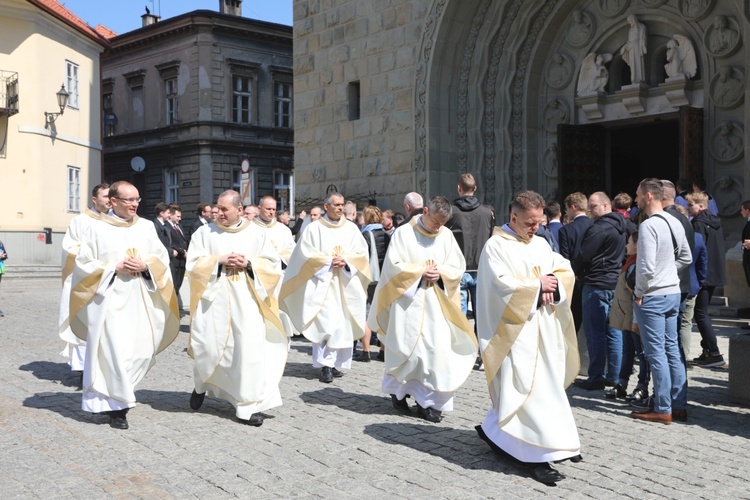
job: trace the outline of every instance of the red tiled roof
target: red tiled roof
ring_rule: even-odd
[[[108,45],[107,38],[91,27],[85,22],[74,14],[63,5],[56,0],[27,0],[28,2],[62,21],[90,38],[96,42],[106,47]]]
[[[107,39],[113,38],[117,36],[117,33],[116,33],[107,27],[101,24],[98,24],[94,29],[97,33]]]

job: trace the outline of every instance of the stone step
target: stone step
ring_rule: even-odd
[[[709,306],[721,306],[725,307],[729,306],[729,301],[728,297],[722,296],[713,295],[710,302]]]
[[[14,264],[10,265],[6,265],[6,272],[3,277],[4,280],[25,279],[38,279],[42,278],[46,279],[53,278],[61,278],[62,267],[58,265],[34,264]]]
[[[750,326],[750,319],[744,318],[735,318],[725,317],[711,316],[711,321],[712,325],[717,326],[727,327],[741,329],[745,329],[744,327]]]

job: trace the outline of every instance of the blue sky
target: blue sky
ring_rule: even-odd
[[[103,24],[118,34],[124,33],[141,27],[141,15],[145,14],[146,5],[154,13],[165,19],[198,9],[219,11],[219,0],[57,0],[92,27]],[[292,25],[293,21],[292,6],[293,0],[244,0],[242,4],[242,12],[244,17],[282,24]]]

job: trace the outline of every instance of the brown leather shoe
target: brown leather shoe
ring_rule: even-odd
[[[686,409],[673,409],[672,412],[672,419],[678,421],[683,422],[687,422],[688,418],[687,411]]]
[[[631,417],[633,418],[650,422],[656,422],[666,424],[671,424],[672,420],[672,414],[664,414],[653,412],[644,413],[632,412]]]

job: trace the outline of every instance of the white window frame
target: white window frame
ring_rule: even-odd
[[[164,186],[165,184],[164,193],[165,203],[169,204],[171,203],[179,203],[179,171],[175,169],[164,170],[165,177],[164,178]]]
[[[292,84],[284,81],[274,81],[274,118],[275,126],[282,128],[292,128],[293,106],[293,102],[292,98],[293,92]],[[284,95],[283,89],[288,89],[287,95]],[[286,111],[283,110],[286,106]]]
[[[80,213],[80,168],[73,166],[67,166],[67,211],[70,213]]]
[[[291,171],[281,170],[276,170],[273,172],[274,190],[274,197],[277,202],[277,212],[279,213],[285,210],[289,210],[290,214],[294,214],[294,176]],[[284,189],[288,190],[288,196],[286,204],[284,204],[283,200],[277,196],[278,191]],[[288,179],[283,178],[288,175]]]
[[[231,110],[233,123],[249,125],[253,123],[253,109],[254,81],[254,77],[238,74],[232,74],[232,103]],[[237,89],[238,83],[247,81],[247,90],[241,89]],[[247,113],[246,121],[244,118],[245,113]],[[247,109],[244,108],[246,104]]]
[[[79,109],[79,65],[66,59],[66,90],[69,94],[67,107],[75,109]]]
[[[178,107],[177,77],[175,77],[164,80],[165,85],[166,125],[173,125],[177,123]]]

